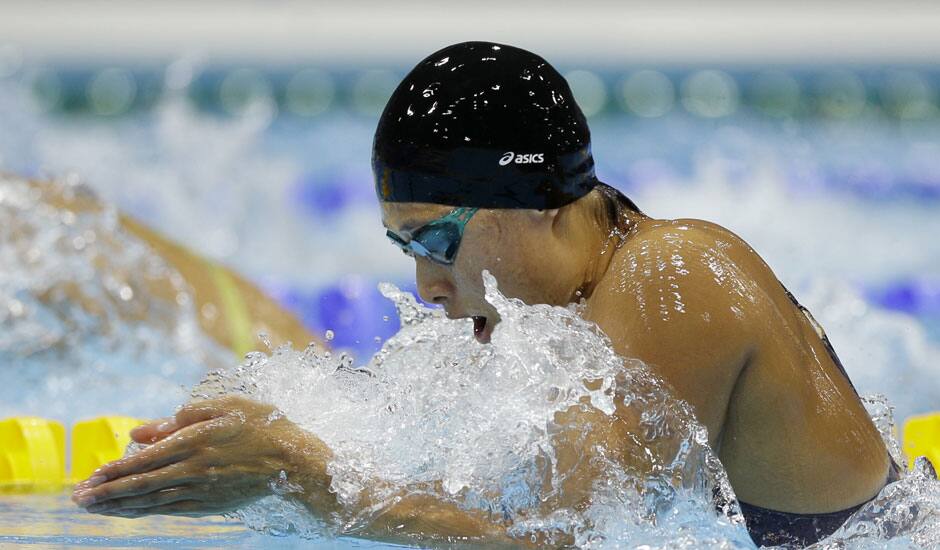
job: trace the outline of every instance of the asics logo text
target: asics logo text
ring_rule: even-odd
[[[510,151],[505,153],[499,160],[499,165],[504,166],[515,161],[516,164],[522,164],[541,163],[544,161],[542,153],[520,154],[516,154]]]

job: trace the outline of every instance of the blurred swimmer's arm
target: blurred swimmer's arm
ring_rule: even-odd
[[[209,260],[172,241],[128,216],[121,214],[120,219],[124,228],[146,243],[181,274],[192,290],[200,324],[203,330],[219,343],[241,355],[253,349],[258,349],[260,344],[256,339],[257,334],[266,333],[274,346],[289,341],[300,347],[317,340],[294,315],[285,310],[256,286],[230,269]]]
[[[201,256],[123,213],[118,213],[121,228],[136,239],[146,244],[172,268],[166,276],[149,280],[145,289],[134,289],[174,302],[181,289],[192,295],[197,318],[202,330],[219,344],[241,355],[261,345],[255,340],[258,333],[265,332],[275,346],[290,340],[296,346],[303,347],[316,339],[295,316],[281,307],[256,286],[233,271]],[[77,213],[96,213],[105,211],[107,205],[84,187],[74,188],[54,182],[31,181],[30,185],[40,193],[43,202],[59,210]],[[181,285],[171,280],[177,271],[182,278]],[[82,297],[77,294],[69,297],[74,301],[81,301]],[[99,238],[112,238],[112,235],[100,235]]]
[[[139,427],[130,434],[136,442],[152,444],[137,453],[102,466],[89,479],[76,486],[72,499],[92,513],[131,518],[157,514],[167,515],[200,516],[230,512],[271,494],[281,494],[298,502],[319,518],[343,517],[358,511],[344,509],[330,490],[331,479],[326,469],[333,452],[320,440],[291,422],[268,405],[236,396],[187,404],[174,417]],[[518,547],[524,543],[507,536],[505,526],[478,512],[468,511],[430,496],[407,495],[366,526],[348,534],[387,542],[476,541]],[[366,494],[363,507],[370,505]]]

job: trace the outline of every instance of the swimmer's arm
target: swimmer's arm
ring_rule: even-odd
[[[343,517],[357,511],[344,509],[330,490],[331,479],[326,468],[333,454],[321,440],[275,412],[271,406],[238,397],[225,398],[192,403],[182,408],[174,417],[139,427],[130,433],[136,442],[152,444],[137,453],[102,466],[87,480],[77,485],[72,500],[92,513],[130,518],[159,514],[197,517],[234,511],[273,493],[272,483],[284,472],[286,479],[279,492],[303,505],[317,518]],[[474,541],[518,547],[529,543],[509,537],[504,525],[479,512],[467,511],[431,496],[403,495],[402,499],[364,528],[345,534],[388,542],[410,543]]]
[[[275,346],[288,341],[300,346],[317,340],[296,317],[282,308],[259,288],[233,271],[200,256],[182,244],[174,241],[124,213],[118,213],[121,228],[147,245],[182,276],[195,302],[198,322],[203,331],[217,342],[241,355],[260,345],[253,336],[264,331]],[[29,186],[42,194],[42,202],[59,210],[73,212],[77,214],[102,212],[107,207],[83,187],[74,188],[47,181],[30,181]],[[161,299],[175,300],[180,289],[165,276],[155,277],[147,276],[142,279],[145,292]],[[94,308],[80,294],[70,295],[70,301],[79,301],[87,309]],[[118,232],[105,238],[113,239],[122,235]]]
[[[363,528],[344,534],[373,540],[400,544],[467,543],[484,543],[488,546],[515,548],[533,546],[528,540],[511,537],[507,532],[508,525],[481,511],[463,509],[455,504],[443,501],[432,495],[403,495],[402,499]],[[312,496],[308,508],[312,511],[317,507],[316,496]]]
[[[365,526],[344,534],[379,541],[402,544],[424,544],[484,543],[489,547],[517,548],[539,546],[531,540],[514,538],[508,534],[509,523],[482,511],[464,509],[453,503],[442,500],[431,494],[402,494],[399,501],[388,508]],[[299,480],[305,491],[290,495],[317,517],[339,512],[348,515],[357,511],[351,510],[342,511],[334,493],[328,491],[329,483],[322,481],[325,468],[322,456],[315,453],[296,453],[291,460],[295,472],[288,475],[288,479]],[[360,512],[371,507],[370,496],[366,494]],[[298,439],[303,440],[311,436],[298,427]],[[307,472],[315,473],[309,480],[304,479]],[[306,446],[302,444],[295,447],[300,449]]]

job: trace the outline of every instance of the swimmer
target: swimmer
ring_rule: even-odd
[[[317,341],[296,317],[281,307],[256,286],[230,269],[202,257],[183,246],[174,242],[124,213],[119,213],[118,218],[122,229],[145,244],[181,276],[185,289],[192,294],[200,328],[219,345],[241,356],[263,344],[255,339],[260,332],[266,334],[273,346],[288,342],[300,344]],[[41,202],[60,210],[76,213],[103,212],[104,206],[93,194],[84,192],[86,188],[73,189],[52,182],[32,181],[28,184],[39,191]],[[147,293],[170,301],[174,300],[178,290],[167,277],[148,281]],[[84,297],[66,288],[73,303],[83,303]],[[86,310],[94,311],[94,304],[87,304]]]
[[[415,261],[418,291],[425,301],[441,305],[449,318],[472,318],[475,337],[485,345],[501,319],[484,297],[481,270],[489,270],[499,282],[501,292],[530,304],[564,305],[584,300],[583,316],[605,331],[619,355],[643,360],[693,407],[741,502],[749,533],[757,544],[806,545],[827,536],[899,473],[823,330],[746,242],[720,225],[697,219],[658,219],[645,214],[629,198],[596,178],[588,126],[563,77],[541,57],[516,47],[485,42],[466,42],[447,47],[422,60],[397,87],[381,116],[375,136],[372,163],[387,237]],[[131,517],[155,514],[200,514],[227,511],[271,493],[267,482],[281,470],[305,489],[297,498],[320,518],[339,510],[326,466],[332,453],[322,441],[282,418],[267,426],[270,407],[237,397],[189,404],[173,417],[138,428],[132,435],[138,442],[155,443],[137,455],[110,463],[77,488],[73,498],[91,512]],[[357,536],[408,543],[445,539],[527,544],[511,538],[500,519],[458,508],[426,495],[405,497]],[[614,456],[630,435],[584,416],[584,454],[597,444]],[[590,487],[590,471],[580,481]]]

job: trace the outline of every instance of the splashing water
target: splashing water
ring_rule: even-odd
[[[350,356],[319,352],[314,346],[301,353],[286,347],[251,355],[247,362],[231,370],[214,372],[192,392],[195,398],[209,398],[236,392],[273,405],[295,422],[324,440],[336,454],[329,468],[338,500],[352,510],[367,489],[379,504],[333,525],[310,517],[287,497],[269,497],[233,514],[251,527],[273,533],[297,532],[309,538],[356,530],[386,510],[400,494],[429,494],[465,508],[484,510],[511,522],[510,534],[558,543],[565,540],[583,548],[753,548],[725,473],[687,403],[672,397],[669,388],[641,362],[616,356],[603,332],[579,316],[579,307],[529,306],[500,294],[493,278],[484,271],[486,298],[502,317],[489,346],[476,343],[468,322],[446,320],[439,310],[424,308],[409,294],[385,283],[380,290],[396,304],[403,327],[366,365],[354,367]],[[886,488],[832,536],[814,548],[931,547],[940,542],[940,486],[925,460],[910,474]],[[590,416],[591,423],[617,425],[629,433],[618,460],[590,443],[571,411]],[[891,408],[883,397],[874,396],[864,400],[896,460],[904,464],[893,431]],[[593,463],[594,483],[578,483],[577,461]],[[586,508],[569,505],[580,496],[591,497]],[[576,457],[566,456],[564,442],[576,450]]]
[[[143,244],[121,230],[116,210],[106,207],[100,210],[77,208],[79,204],[98,203],[89,188],[74,181],[64,181],[42,189],[26,181],[0,176],[0,309],[0,362],[10,383],[0,384],[0,416],[30,414],[67,421],[108,412],[146,417],[162,413],[186,397],[185,387],[197,381],[205,371],[205,365],[222,365],[230,359],[204,338],[197,325],[190,294],[181,277]],[[112,409],[102,411],[103,402]],[[59,201],[71,207],[54,204]]]
[[[672,545],[678,540],[690,547],[709,545],[746,546],[749,541],[724,472],[708,445],[705,429],[694,420],[688,405],[672,397],[667,387],[642,363],[617,357],[604,334],[580,317],[576,307],[529,306],[500,295],[494,279],[485,272],[486,297],[502,317],[489,346],[476,343],[469,323],[449,321],[438,311],[420,306],[413,296],[386,284],[381,291],[396,303],[403,327],[366,366],[354,367],[348,355],[321,354],[314,346],[301,353],[282,346],[269,355],[257,353],[235,370],[214,373],[193,392],[200,399],[237,392],[274,405],[295,422],[324,440],[336,455],[330,466],[333,488],[342,504],[354,510],[366,489],[379,504],[330,528],[347,532],[363,526],[391,505],[396,494],[429,494],[466,508],[480,509],[512,521],[511,532],[518,536],[539,535],[557,543],[566,534],[579,546]],[[324,525],[307,522],[285,526],[284,519],[298,519],[283,499],[267,499],[236,514],[249,525],[278,532],[294,529],[309,536],[324,535]],[[582,415],[596,425],[630,430],[632,439],[614,458],[582,432]],[[592,485],[579,480],[579,465],[589,463],[596,476]],[[585,510],[573,506],[582,490],[592,503]],[[712,502],[713,494],[727,504],[719,511]],[[638,482],[640,471],[655,472],[645,482]],[[562,450],[563,441],[577,452]]]
[[[860,509],[838,530],[826,539],[811,548],[826,549],[914,548],[937,548],[940,543],[940,484],[937,480],[936,471],[927,459],[920,457],[915,461],[915,469],[901,480],[884,488],[877,497]]]

